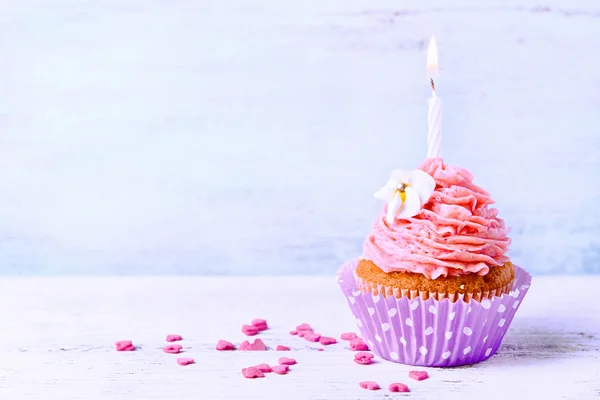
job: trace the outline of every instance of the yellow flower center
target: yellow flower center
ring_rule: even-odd
[[[400,195],[400,197],[402,201],[402,203],[404,203],[406,199],[406,188],[411,186],[407,183],[401,183],[397,185],[396,190]]]

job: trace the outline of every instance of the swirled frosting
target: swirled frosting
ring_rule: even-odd
[[[506,236],[509,230],[502,219],[498,218],[498,209],[487,207],[494,203],[490,196],[486,191],[472,183],[473,177],[467,170],[446,165],[441,158],[426,159],[418,168],[433,176],[436,182],[436,188],[428,202],[424,205],[419,214],[407,219],[396,219],[390,224],[386,223],[387,204],[383,209],[374,222],[372,232],[367,237],[363,246],[363,258],[372,261],[385,272],[398,271],[420,273],[430,279],[435,279],[440,276],[458,276],[474,273],[480,275],[487,274],[490,267],[503,265],[509,259],[505,254],[511,240]]]

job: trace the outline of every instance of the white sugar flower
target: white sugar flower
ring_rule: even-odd
[[[419,213],[422,207],[430,198],[436,186],[435,180],[430,175],[423,171],[419,170],[410,171],[398,170],[394,170],[387,184],[373,195],[375,198],[383,200],[388,203],[387,216],[386,220],[390,225],[395,218],[404,219],[409,218]]]

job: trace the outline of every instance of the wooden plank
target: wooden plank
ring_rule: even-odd
[[[600,276],[589,277],[535,277],[533,284],[497,355],[487,362],[472,366],[449,369],[428,369],[432,378],[422,382],[409,381],[407,374],[411,367],[382,361],[370,366],[355,365],[344,343],[329,346],[322,353],[316,350],[319,346],[290,335],[288,330],[302,322],[309,322],[322,334],[338,337],[342,331],[357,330],[334,279],[321,277],[239,278],[157,278],[4,278],[0,284],[0,310],[2,321],[0,332],[0,399],[40,399],[44,398],[97,399],[373,399],[391,395],[386,386],[393,381],[410,385],[414,399],[483,397],[487,399],[524,398],[544,398],[591,399],[600,396],[600,318],[594,292],[600,285]],[[237,343],[248,338],[240,332],[241,325],[257,317],[267,318],[272,328],[260,335],[270,348],[283,343],[293,348],[293,352],[219,352],[213,349],[217,340],[223,338]],[[248,380],[241,377],[240,369],[263,362],[274,363],[283,355],[295,357],[298,363],[287,376],[268,375],[265,379]],[[175,363],[176,356],[163,353],[164,338],[169,332],[184,335],[185,356],[196,358],[196,365],[181,367]],[[134,353],[116,353],[113,342],[121,339],[132,339],[140,348]],[[357,387],[360,380],[375,380],[387,390],[369,392]]]

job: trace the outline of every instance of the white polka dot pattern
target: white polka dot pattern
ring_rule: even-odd
[[[406,297],[384,296],[381,286],[377,295],[370,292],[357,291],[354,274],[340,274],[339,282],[360,328],[360,334],[375,354],[387,360],[406,364],[447,367],[476,363],[492,356],[494,350],[501,342],[508,326],[528,289],[523,285],[529,283],[530,276],[517,266],[515,280],[512,291],[500,297],[467,302],[459,301],[453,302],[447,299],[439,300],[430,297],[425,300],[419,297],[412,299]]]

